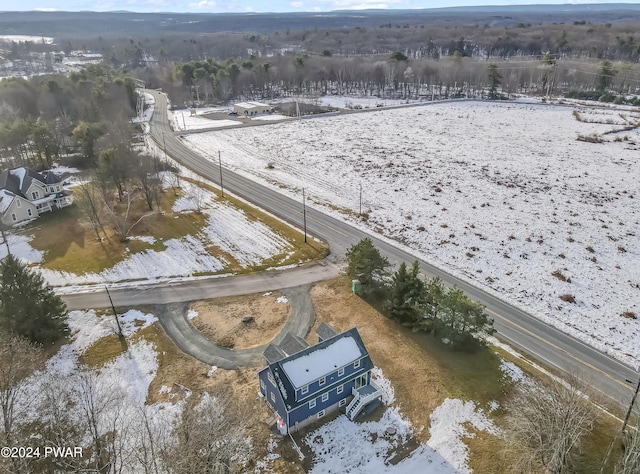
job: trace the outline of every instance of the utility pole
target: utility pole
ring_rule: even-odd
[[[220,151],[218,152],[219,158],[219,166],[220,178],[221,196],[224,197],[223,178],[222,174],[221,157],[221,153]]]
[[[304,237],[304,242],[307,243],[307,239],[306,220],[306,205],[305,188],[303,188],[303,217]]]
[[[622,429],[623,434],[624,433],[634,405],[639,391],[640,391],[640,376],[637,385],[628,410],[625,417]],[[640,366],[638,369],[639,373],[640,371]]]
[[[118,332],[119,338],[124,339],[124,335],[118,318],[116,310],[114,305],[107,285],[105,285],[105,289],[106,291],[111,305],[118,329]]]

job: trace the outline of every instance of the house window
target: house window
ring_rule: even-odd
[[[275,396],[274,392],[271,392],[270,396],[271,400],[271,401],[275,403]]]
[[[58,184],[56,187],[56,191],[59,192],[60,191],[60,187]]]
[[[354,362],[354,369],[358,369],[360,366],[360,360],[358,360]]]
[[[31,217],[32,217],[32,211],[30,208],[26,211],[28,212],[28,216]]]
[[[39,191],[35,191],[31,193],[33,199],[36,200],[34,199],[39,199]]]
[[[322,395],[322,402],[326,402],[327,401],[329,397],[329,393],[328,392],[323,394]]]
[[[325,414],[325,410],[320,410],[322,411],[318,412],[317,417],[318,419],[324,416]]]
[[[20,199],[16,199],[16,204],[17,208],[21,208],[21,201]]]
[[[269,381],[274,385],[272,386],[276,386],[276,385],[275,381],[271,373],[269,371],[267,374]]]
[[[54,188],[52,185],[50,188],[50,192],[52,193],[55,192]]]
[[[337,387],[337,394],[341,394],[343,391],[344,385],[341,385]]]
[[[308,385],[306,385],[302,387],[301,392],[303,394],[304,394],[308,393],[309,389]]]
[[[340,377],[344,375],[344,368],[340,368],[338,371],[338,376]]]
[[[342,398],[344,399],[341,399],[339,403],[339,407],[343,407],[346,403],[347,402],[347,398]]]
[[[326,377],[322,377],[319,382],[319,385],[324,385],[326,381]]]
[[[260,380],[260,386],[262,390],[262,391],[266,392],[266,385],[264,381],[265,380]]]
[[[309,402],[309,408],[311,409],[315,407],[316,405],[316,400],[314,399],[310,401]]]
[[[11,214],[12,218],[12,219],[14,222],[17,221],[17,218],[15,213],[13,213]]]

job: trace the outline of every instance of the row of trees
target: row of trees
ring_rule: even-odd
[[[174,103],[224,103],[231,99],[269,99],[292,96],[347,95],[400,99],[437,99],[457,97],[480,98],[495,97],[496,86],[500,85],[500,94],[515,93],[549,95],[565,94],[572,91],[596,93],[598,97],[606,92],[617,95],[637,94],[640,86],[640,67],[630,63],[621,63],[565,60],[551,54],[537,58],[527,58],[520,61],[494,61],[489,68],[486,62],[458,55],[438,60],[424,58],[410,59],[400,51],[384,58],[330,56],[301,54],[221,63],[211,60],[177,63],[173,69],[169,67],[140,71],[140,78],[169,92]]]
[[[360,282],[363,296],[375,302],[379,302],[388,315],[401,323],[414,329],[433,333],[447,340],[456,349],[473,349],[482,344],[485,337],[493,333],[493,321],[486,314],[483,306],[471,300],[457,287],[447,288],[438,277],[426,281],[421,277],[418,262],[414,262],[410,268],[403,262],[392,276],[389,271],[390,265],[388,259],[380,254],[370,238],[365,238],[348,250],[346,256],[348,261],[347,274]]]
[[[464,24],[464,19],[458,24],[447,21],[431,24],[386,23],[368,27],[303,28],[259,34],[223,33],[173,34],[169,32],[156,36],[143,33],[144,38],[127,35],[105,39],[96,35],[85,39],[64,35],[57,46],[37,45],[15,45],[11,52],[15,57],[33,50],[46,51],[62,46],[65,51],[88,50],[103,53],[113,66],[138,67],[149,55],[157,62],[236,58],[247,58],[252,54],[259,56],[273,56],[286,51],[304,51],[314,54],[321,54],[325,51],[339,56],[384,56],[399,50],[413,59],[425,58],[438,59],[457,53],[478,59],[509,58],[542,54],[547,51],[571,58],[585,58],[636,61],[640,55],[640,40],[637,35],[637,23],[621,22],[595,24],[582,21],[562,23],[541,23],[519,22],[488,24]],[[247,19],[248,26],[238,31],[255,30],[252,19]],[[207,31],[220,31],[214,28]]]

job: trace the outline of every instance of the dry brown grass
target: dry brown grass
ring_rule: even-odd
[[[429,414],[441,404],[450,392],[442,382],[448,376],[412,337],[408,337],[410,331],[385,317],[357,296],[350,292],[346,278],[340,278],[314,285],[311,292],[317,319],[307,339],[311,345],[317,342],[315,331],[321,322],[326,322],[341,331],[357,327],[375,365],[381,368],[394,387],[396,396],[396,403],[402,406],[402,411],[412,422],[416,428],[425,427],[417,436],[422,443],[428,441]]]
[[[261,294],[247,295],[205,300],[195,302],[190,305],[191,309],[198,311],[198,316],[192,320],[193,325],[210,340],[225,347],[242,348],[248,348],[269,342],[279,333],[289,314],[289,304],[279,303],[275,300],[280,296],[281,292],[273,292],[267,296]],[[246,315],[255,318],[251,322],[243,324],[242,320]]]

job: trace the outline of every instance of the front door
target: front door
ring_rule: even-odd
[[[358,376],[355,380],[355,388],[358,389],[366,385],[367,383],[367,374],[362,374],[364,375]]]

